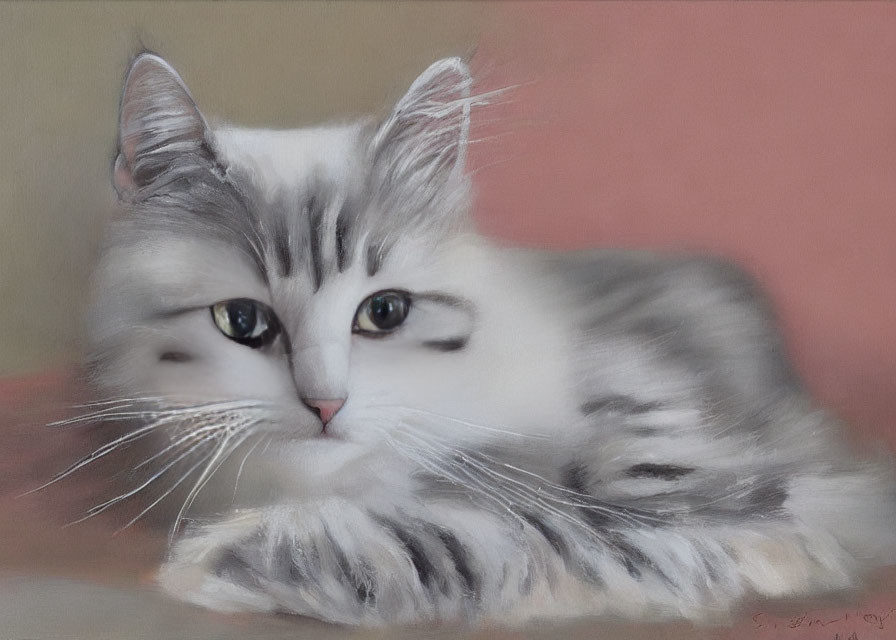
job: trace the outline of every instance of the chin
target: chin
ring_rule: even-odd
[[[377,465],[372,459],[377,448],[373,444],[354,441],[349,435],[336,432],[318,435],[310,438],[284,440],[273,455],[271,482],[288,497],[307,498],[311,496],[331,494],[335,491],[354,491],[365,486]],[[365,467],[371,471],[365,473]]]

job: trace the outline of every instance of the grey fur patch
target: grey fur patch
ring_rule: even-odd
[[[584,465],[576,463],[570,463],[565,469],[562,474],[562,480],[563,484],[573,491],[583,495],[591,495],[587,485],[588,481],[588,471]]]
[[[427,348],[443,352],[452,352],[461,350],[466,346],[468,338],[464,337],[457,338],[452,338],[448,339],[424,341],[421,345]]]
[[[369,245],[367,249],[366,258],[366,271],[367,275],[372,277],[378,272],[381,267],[382,261],[382,256],[379,247]]]
[[[354,570],[343,549],[336,542],[329,530],[325,526],[324,531],[329,549],[333,555],[343,581],[353,588],[358,602],[365,605],[373,605],[376,600],[376,586],[371,576],[366,574],[360,575]]]
[[[424,544],[405,527],[391,519],[380,516],[374,518],[385,526],[406,550],[421,583],[426,587],[430,589],[437,587],[443,594],[448,595],[448,583],[429,556]]]
[[[531,557],[527,557],[527,570],[525,575],[519,586],[519,593],[523,596],[529,595],[532,591],[534,585],[535,571]]]
[[[323,281],[326,268],[322,254],[322,246],[326,240],[323,236],[325,229],[324,225],[323,210],[319,207],[317,199],[312,195],[300,214],[308,219],[309,231],[310,266],[312,281],[315,291],[319,289]]]
[[[671,481],[676,480],[695,471],[695,468],[690,468],[667,464],[642,463],[633,466],[627,469],[626,473],[629,477],[638,478],[651,478]]]
[[[336,223],[335,246],[337,265],[337,269],[340,273],[345,270],[348,253],[346,245],[348,234],[346,216],[343,210],[339,216]]]
[[[217,177],[208,166],[197,164],[189,158],[177,158],[170,170],[179,173],[174,185],[161,180],[148,186],[139,193],[137,199],[130,206],[130,220],[134,234],[117,240],[143,240],[148,237],[191,236],[206,242],[210,239],[217,239],[239,250],[264,282],[268,282],[264,244],[258,232],[257,222],[243,194],[232,184]]]
[[[239,555],[232,549],[227,549],[219,558],[212,571],[213,574],[221,578],[243,586],[257,586],[259,583],[259,575],[246,560]]]
[[[479,598],[481,594],[480,590],[481,582],[472,567],[472,559],[469,552],[453,533],[443,528],[438,528],[436,534],[448,553],[466,593],[475,599]]]
[[[277,542],[273,549],[273,563],[274,571],[271,577],[280,582],[291,584],[298,584],[308,579],[296,561],[295,554],[297,550],[295,547],[295,541],[287,537],[282,537]]]
[[[584,558],[573,558],[568,545],[562,534],[539,516],[531,512],[521,512],[519,515],[543,537],[562,560],[567,570],[579,575],[592,585],[600,587],[605,584],[595,567]]]
[[[632,578],[639,579],[643,578],[643,569],[649,569],[657,570],[648,557],[635,546],[626,541],[620,536],[612,536],[611,544],[615,550],[618,558]]]
[[[291,244],[289,238],[289,232],[286,226],[286,219],[282,216],[275,216],[272,222],[271,228],[270,244],[273,248],[273,252],[279,265],[279,275],[283,278],[289,277],[293,275],[294,264]]]
[[[563,560],[568,563],[570,558],[568,546],[562,537],[541,518],[530,512],[524,512],[519,515],[540,534]]]
[[[181,351],[164,351],[159,356],[159,362],[181,363],[185,363],[193,361],[194,357],[191,355]]]
[[[782,508],[788,496],[788,492],[784,483],[780,481],[768,482],[754,490],[749,497],[749,501],[753,509],[761,513],[768,514],[779,512]]]
[[[633,415],[645,414],[663,407],[661,403],[657,402],[640,401],[629,396],[615,394],[591,400],[583,404],[580,409],[584,415],[589,415],[600,412],[609,412]]]

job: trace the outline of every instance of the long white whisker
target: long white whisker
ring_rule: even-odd
[[[206,485],[209,480],[228,456],[252,434],[251,432],[243,436],[234,447],[228,447],[230,440],[234,437],[232,432],[225,435],[223,440],[212,455],[208,463],[201,473],[199,478],[185,500],[175,519],[169,538],[169,542],[173,542],[174,537],[185,514],[192,505],[196,497]]]
[[[122,419],[137,419],[160,418],[177,416],[181,417],[202,415],[215,413],[222,414],[233,411],[262,408],[265,404],[252,401],[227,401],[225,402],[214,402],[190,406],[128,411],[120,410],[126,407],[112,407],[62,420],[49,423],[48,426],[54,427],[94,421],[108,421]]]
[[[564,500],[553,495],[532,487],[521,481],[491,469],[467,453],[458,450],[452,447],[445,447],[448,454],[446,460],[470,479],[474,480],[473,471],[468,467],[500,482],[495,485],[485,485],[479,481],[475,481],[494,493],[500,492],[513,498],[506,498],[515,505],[517,501],[563,519],[593,534],[593,527],[564,510],[556,508],[551,503],[598,512],[623,524],[635,524],[639,521],[630,514],[594,503],[594,497],[586,495],[588,502]],[[418,432],[417,436],[418,444],[428,445]],[[437,442],[429,442],[430,452],[436,453],[432,447]],[[456,459],[459,456],[465,464],[459,464]],[[408,433],[412,437],[416,434]]]
[[[65,478],[87,465],[111,453],[121,446],[142,438],[163,425],[156,423],[151,424],[124,435],[111,442],[100,447],[93,452],[82,458],[66,469],[55,475],[52,479],[40,486],[20,495],[24,496],[34,493],[48,487]]]
[[[172,493],[188,477],[205,462],[205,458],[202,458],[193,465],[168,489],[159,497],[126,524],[114,532],[117,534],[133,525],[135,523],[166,497]]]
[[[208,436],[204,439],[196,444],[167,464],[158,471],[152,476],[137,487],[118,496],[89,509],[85,516],[66,525],[66,527],[81,522],[95,516],[113,506],[128,498],[133,496],[147,488],[157,479],[163,475],[176,464],[190,455],[216,436]]]
[[[213,424],[196,429],[190,430],[170,444],[151,456],[145,459],[134,467],[135,471],[143,467],[167,453],[192,440],[202,439],[206,433],[217,431],[226,428],[219,424]]]
[[[661,519],[646,513],[634,515],[630,514],[623,514],[609,506],[594,505],[594,496],[576,491],[555,483],[538,474],[507,463],[501,462],[486,454],[477,454],[494,464],[534,478],[553,491],[579,499],[579,501],[564,500],[554,495],[539,492],[540,496],[558,503],[599,512],[615,518],[622,519],[626,523],[633,524],[643,520],[663,521]],[[515,479],[498,474],[509,481],[525,486],[520,480]],[[493,470],[489,470],[493,473],[499,473]]]
[[[422,409],[400,405],[379,405],[379,408],[392,408],[419,414],[448,421],[484,431],[522,438],[541,440],[548,440],[549,436],[542,434],[531,434],[521,433],[510,430],[480,424]]]
[[[231,502],[235,502],[237,493],[238,485],[246,462],[250,456],[263,441],[267,440],[268,444],[269,444],[273,436],[268,436],[267,438],[261,437],[251,447],[241,460],[237,472],[235,481],[233,494]]]
[[[469,470],[459,469],[467,477],[467,481],[438,462],[435,456],[428,458],[416,456],[404,446],[393,438],[390,438],[392,444],[404,449],[404,454],[411,457],[414,461],[428,471],[469,489],[490,501],[497,504],[501,509],[515,519],[521,520],[520,516],[512,510],[513,502],[502,496],[496,495],[492,489],[470,474]]]

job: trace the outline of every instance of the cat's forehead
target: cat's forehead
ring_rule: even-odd
[[[360,216],[365,200],[363,194],[370,166],[363,123],[289,130],[222,128],[215,131],[212,141],[218,162],[226,168],[229,181],[243,194],[251,229],[246,235],[259,239],[263,247],[259,250],[269,279],[308,275],[316,292],[328,275],[343,271],[358,256],[347,253],[384,222],[368,215]]]
[[[269,194],[293,189],[305,183],[310,177],[335,187],[348,188],[362,166],[363,145],[362,141],[363,123],[342,125],[284,130],[221,127],[214,131],[214,144],[218,158],[223,164],[251,177],[256,186]]]

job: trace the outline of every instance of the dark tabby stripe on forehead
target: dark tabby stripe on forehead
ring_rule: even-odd
[[[307,273],[315,291],[319,289],[330,275],[343,272],[350,266],[352,257],[358,255],[357,244],[368,238],[368,226],[378,222],[374,220],[364,220],[359,215],[359,206],[333,185],[325,185],[320,180],[304,187],[299,194],[294,190],[279,196],[273,201],[256,205],[260,221],[255,232],[262,237],[270,258],[275,261],[279,277],[286,278],[296,276],[301,271]],[[377,274],[388,248],[380,239],[382,234],[373,233],[361,253],[367,274],[371,276]],[[237,181],[246,182],[249,178],[236,176]]]
[[[347,254],[347,250],[346,246],[348,234],[348,225],[345,207],[344,206],[337,217],[336,226],[335,246],[336,252],[337,268],[340,273],[344,271],[346,267]]]
[[[275,216],[272,221],[272,232],[270,240],[273,247],[275,256],[279,266],[279,273],[280,277],[285,278],[292,276],[293,272],[294,264],[289,232],[286,226],[286,219],[282,216]]]
[[[381,248],[372,244],[368,246],[366,254],[366,271],[368,276],[374,276],[379,270],[382,263],[382,257]]]
[[[321,207],[317,198],[313,194],[301,210],[301,216],[306,219],[308,226],[308,239],[311,277],[315,292],[319,289],[323,281],[326,269],[323,258],[323,244],[329,239],[323,237],[326,228],[325,219],[325,210]]]

